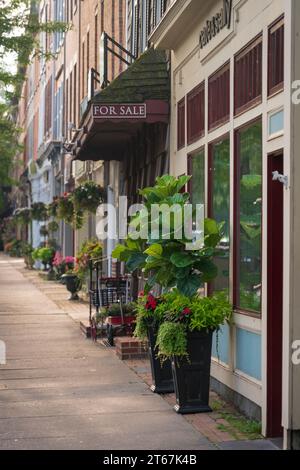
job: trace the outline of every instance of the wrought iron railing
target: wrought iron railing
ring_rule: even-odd
[[[89,74],[88,81],[89,85],[88,100],[90,100],[94,95],[98,84],[102,90],[110,84],[109,67],[109,53],[113,56],[118,58],[121,62],[128,66],[129,66],[136,60],[136,56],[129,51],[120,44],[114,39],[104,32],[101,37],[101,45],[100,49],[101,53],[100,64],[100,70],[98,71],[93,68],[89,70]]]

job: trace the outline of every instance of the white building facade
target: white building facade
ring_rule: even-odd
[[[207,286],[207,293],[222,290],[228,292],[234,306],[234,325],[224,328],[215,339],[212,370],[212,384],[215,389],[230,398],[249,415],[262,421],[264,435],[274,438],[284,434],[286,448],[299,448],[300,418],[300,366],[291,358],[300,338],[299,294],[296,288],[300,252],[299,247],[300,210],[295,183],[300,168],[297,159],[299,134],[296,130],[300,114],[299,107],[292,102],[293,85],[297,91],[297,72],[300,79],[297,49],[299,45],[300,3],[292,0],[174,0],[150,38],[156,48],[171,51],[171,140],[170,158],[171,174],[178,176],[189,173],[192,177],[190,188],[195,202],[205,203],[207,215],[225,223],[225,232],[221,247],[223,255],[218,258],[219,276],[213,286]]]

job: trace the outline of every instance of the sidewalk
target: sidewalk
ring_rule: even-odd
[[[0,394],[0,448],[25,448],[136,449],[242,449],[275,450],[277,442],[260,439],[249,440],[250,434],[236,429],[223,417],[228,415],[235,419],[239,418],[235,410],[212,393],[211,402],[214,406],[214,413],[185,416],[177,416],[172,409],[175,402],[175,395],[160,397],[151,393],[148,386],[151,382],[149,361],[127,361],[123,363],[116,358],[112,350],[86,340],[79,332],[78,322],[88,320],[88,306],[85,302],[74,303],[67,301],[68,294],[64,286],[51,282],[45,282],[38,273],[24,269],[22,262],[0,256],[0,338],[7,342],[9,364],[1,367]],[[35,433],[35,427],[45,422],[50,424],[52,435],[42,437]],[[6,422],[11,425],[11,431],[7,434],[2,432]],[[21,310],[25,312],[20,324],[16,325]],[[13,296],[9,294],[17,285],[18,289]],[[83,432],[77,437],[79,424]],[[16,400],[11,401],[12,391]],[[4,377],[2,369],[8,372]],[[7,399],[10,406],[5,405]],[[67,423],[72,425],[70,430]]]
[[[152,394],[144,382],[109,350],[86,339],[81,335],[78,326],[65,312],[19,272],[17,262],[0,255],[0,337],[7,345],[7,366],[0,366],[0,449],[164,449],[179,450],[212,449],[216,447],[194,429],[184,418],[175,414],[167,403],[160,397]]]

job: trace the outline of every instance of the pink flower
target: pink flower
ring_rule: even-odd
[[[56,252],[53,260],[53,266],[56,266],[57,267],[63,263],[63,258],[61,254],[62,253]]]

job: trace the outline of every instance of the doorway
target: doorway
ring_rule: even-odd
[[[283,175],[283,151],[268,156],[268,234],[268,300],[267,323],[267,437],[280,437],[283,435],[282,422],[282,336],[283,328],[282,324],[283,320],[283,218],[284,214],[283,203],[284,185],[278,181],[273,181],[273,172],[277,171]]]

